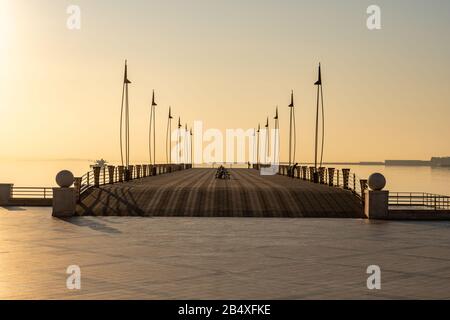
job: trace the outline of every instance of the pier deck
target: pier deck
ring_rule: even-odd
[[[361,203],[354,195],[347,191],[337,188],[333,188],[283,176],[261,176],[258,171],[246,169],[231,169],[231,180],[216,180],[214,169],[192,169],[174,173],[141,179],[126,183],[104,186],[90,190],[83,198],[77,209],[77,215],[112,216],[173,216],[196,217],[329,217],[363,218],[363,213]]]

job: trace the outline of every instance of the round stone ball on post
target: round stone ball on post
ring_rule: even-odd
[[[56,182],[60,188],[68,188],[72,186],[74,182],[74,176],[71,172],[67,170],[63,170],[58,173],[56,177]]]
[[[364,212],[367,218],[372,219],[389,219],[389,191],[383,189],[386,185],[386,179],[381,173],[375,173],[370,176],[366,182],[366,187],[368,186],[370,188],[363,191]]]
[[[371,190],[376,191],[381,191],[386,185],[386,180],[384,176],[380,173],[373,173],[368,179],[368,185]]]

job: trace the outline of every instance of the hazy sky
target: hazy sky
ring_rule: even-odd
[[[291,89],[295,89],[300,161],[313,160],[316,67],[319,61],[323,63],[326,118],[326,161],[352,161],[412,158],[427,159],[432,156],[450,156],[450,45],[448,39],[450,28],[450,4],[449,0],[417,1],[347,0],[343,1],[243,0],[145,0],[0,0],[0,158],[78,158],[118,160],[120,156],[118,131],[124,60],[128,58],[129,66],[132,137],[131,162],[144,162],[147,158],[147,131],[151,90],[156,88],[158,103],[159,160],[164,161],[165,128],[168,106],[190,126],[194,120],[203,120],[206,128],[251,128],[273,115],[276,104],[280,106],[282,133],[282,159],[286,161],[289,94]],[[382,30],[370,31],[366,28],[367,7],[372,4],[380,5],[382,12]],[[68,30],[66,8],[73,3],[81,8],[81,31]]]

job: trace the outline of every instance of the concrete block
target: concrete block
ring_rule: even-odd
[[[0,206],[4,206],[8,205],[12,197],[12,194],[13,184],[0,184]]]
[[[365,190],[365,205],[364,212],[367,218],[372,219],[388,219],[389,215],[389,191],[379,191]]]
[[[75,215],[76,209],[76,195],[75,188],[53,188],[53,211],[52,215],[55,217],[70,217]]]

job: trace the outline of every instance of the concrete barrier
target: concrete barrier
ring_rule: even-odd
[[[0,184],[0,206],[6,206],[9,204],[12,197],[12,190],[14,185],[12,184]]]
[[[53,207],[52,216],[61,218],[74,216],[76,209],[77,197],[75,188],[71,187],[75,180],[72,173],[68,171],[61,171],[57,176],[57,182],[60,187],[58,188],[53,188]],[[58,177],[62,178],[64,179],[58,179]],[[98,171],[101,169],[98,167]],[[60,182],[64,180],[64,183]]]

